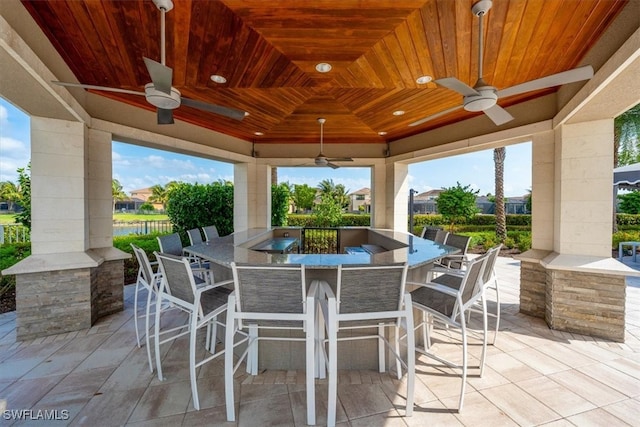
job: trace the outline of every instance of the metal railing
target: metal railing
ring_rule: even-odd
[[[0,226],[0,244],[21,243],[30,242],[30,232],[29,228],[20,224],[5,224]]]
[[[305,254],[335,254],[339,253],[340,245],[340,228],[320,227],[306,227],[302,229],[302,239],[301,252]]]
[[[113,226],[113,236],[121,236],[131,234],[145,235],[159,233],[169,233],[173,231],[171,222],[168,220],[145,220],[147,221],[125,222],[118,222],[114,221]]]
[[[142,235],[160,233],[171,233],[173,230],[170,220],[157,220],[155,221],[121,222],[113,222],[113,236],[122,236],[130,234]],[[0,226],[0,244],[25,243],[30,243],[30,229],[20,224],[5,224]]]

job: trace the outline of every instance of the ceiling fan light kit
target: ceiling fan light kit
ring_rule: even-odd
[[[514,117],[497,103],[499,99],[532,91],[539,90],[590,79],[593,75],[593,70],[591,66],[586,66],[573,69],[516,85],[505,89],[499,90],[495,87],[486,83],[483,79],[483,24],[485,15],[492,7],[492,0],[480,0],[472,5],[471,11],[478,19],[478,76],[475,85],[471,87],[455,77],[448,77],[435,80],[438,85],[457,92],[463,96],[463,104],[459,105],[410,123],[409,126],[416,126],[443,116],[461,109],[471,112],[483,112],[495,125],[500,126],[514,119]]]
[[[154,106],[158,108],[167,109],[175,109],[179,107],[181,102],[181,96],[180,92],[176,89],[172,87],[170,88],[171,92],[170,94],[157,90],[153,83],[149,83],[145,85],[145,95],[148,102]]]
[[[245,117],[245,112],[234,108],[225,107],[200,101],[194,99],[182,98],[180,91],[172,86],[173,70],[165,65],[166,48],[165,41],[165,13],[173,9],[173,0],[153,0],[154,5],[161,11],[161,40],[160,44],[161,50],[161,63],[146,57],[142,57],[152,82],[145,84],[144,92],[134,91],[117,88],[52,81],[58,85],[113,92],[125,93],[144,96],[148,103],[157,108],[157,125],[174,124],[173,111],[182,105],[216,114],[240,121]],[[225,77],[219,76],[222,80]]]

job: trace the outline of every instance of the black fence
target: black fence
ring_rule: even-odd
[[[305,254],[335,254],[339,253],[340,245],[340,231],[338,228],[322,227],[306,227],[302,229],[302,236],[301,252]]]

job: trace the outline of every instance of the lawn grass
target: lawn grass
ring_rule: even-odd
[[[133,221],[154,221],[169,220],[168,215],[164,214],[144,214],[117,213],[113,214],[113,221],[122,221],[126,222]]]
[[[168,215],[164,214],[137,214],[121,213],[113,214],[113,220],[126,222],[133,221],[154,221],[169,220]],[[15,214],[0,214],[0,224],[16,224]]]
[[[3,213],[4,214],[0,214],[0,223],[1,225],[10,224],[14,224],[16,223],[15,216],[17,215],[13,214],[9,214]]]

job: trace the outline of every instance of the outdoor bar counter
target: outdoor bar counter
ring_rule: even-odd
[[[408,262],[408,280],[424,280],[426,272],[437,258],[458,252],[457,248],[442,245],[407,233],[390,230],[364,227],[340,228],[340,245],[338,254],[307,254],[294,252],[282,253],[273,246],[281,240],[288,246],[291,239],[301,239],[302,228],[289,227],[269,229],[251,229],[234,233],[211,242],[185,247],[185,252],[209,261],[216,281],[231,279],[230,262],[257,264],[305,264],[307,285],[313,280],[325,280],[335,289],[338,264],[377,265]],[[263,341],[259,351],[259,369],[304,369],[304,348],[302,343]],[[340,342],[339,369],[377,369],[377,343],[373,340]],[[345,254],[346,248],[360,248],[364,249]]]

